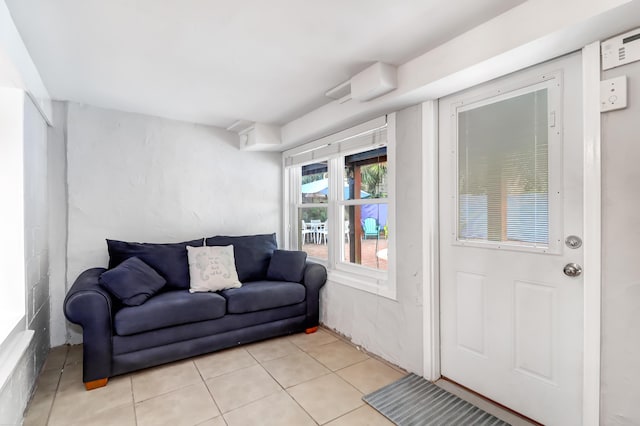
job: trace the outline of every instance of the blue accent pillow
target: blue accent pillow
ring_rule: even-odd
[[[142,304],[159,291],[165,285],[166,280],[162,277],[151,267],[137,257],[132,257],[124,261],[114,268],[106,271],[99,276],[99,283],[118,299],[126,306],[137,306]]]
[[[275,250],[271,258],[267,273],[267,279],[275,281],[284,281],[300,283],[303,281],[306,264],[307,253],[303,251],[297,251]]]
[[[276,233],[268,234],[244,236],[216,236],[206,239],[205,246],[224,246],[233,245],[236,268],[240,282],[264,280],[266,276],[272,254],[277,248]]]
[[[110,255],[109,266],[110,269],[114,268],[126,260],[132,257],[137,257],[153,268],[159,274],[166,280],[167,286],[179,289],[189,289],[190,283],[189,269],[186,246],[199,247],[203,245],[203,239],[189,241],[178,243],[161,244],[126,242],[107,239],[108,250]]]

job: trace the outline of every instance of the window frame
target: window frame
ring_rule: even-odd
[[[455,135],[451,148],[451,159],[455,175],[453,178],[455,195],[452,199],[455,223],[459,223],[458,190],[459,192],[458,119],[459,113],[544,89],[547,90],[548,115],[553,115],[554,125],[549,127],[548,136],[548,236],[548,245],[544,246],[514,241],[486,241],[460,238],[457,224],[452,231],[454,245],[502,250],[506,250],[555,254],[560,254],[562,250],[561,238],[563,233],[562,227],[563,203],[562,184],[564,180],[562,166],[563,157],[562,144],[562,129],[563,125],[562,108],[562,81],[560,73],[551,73],[535,80],[524,81],[497,89],[452,105],[452,129]]]
[[[395,271],[396,255],[395,236],[397,232],[395,224],[395,114],[390,114],[346,130],[335,135],[308,143],[283,153],[283,175],[285,248],[296,251],[299,247],[300,229],[299,208],[318,207],[326,207],[329,226],[328,251],[328,259],[309,258],[310,261],[322,264],[327,268],[329,281],[373,293],[396,301]],[[387,240],[388,259],[387,270],[379,270],[348,262],[342,261],[342,250],[336,242],[344,240],[342,219],[345,206],[355,204],[387,204],[387,226],[390,231]],[[357,200],[344,200],[343,177],[345,156],[367,151],[383,146],[387,147],[387,198]],[[328,164],[328,202],[320,204],[302,204],[301,182],[302,166],[326,160]],[[349,141],[355,136],[377,132],[386,128],[386,142],[366,145],[349,146]],[[288,164],[287,159],[299,153],[309,155],[309,159],[298,164]],[[334,151],[323,155],[330,148]],[[315,159],[314,153],[322,153]]]

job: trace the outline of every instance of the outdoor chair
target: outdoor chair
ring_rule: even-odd
[[[312,238],[312,242],[315,244],[319,244],[319,240],[320,236],[319,232],[322,225],[322,221],[319,219],[311,219],[310,222],[309,227],[309,231],[311,234]]]
[[[364,219],[363,230],[363,238],[366,239],[369,237],[373,237],[378,238],[379,236],[379,227],[375,218],[369,218],[371,217]]]
[[[325,222],[321,224],[318,226],[317,235],[317,242],[318,244],[322,243],[325,244],[327,243],[328,231],[328,223],[326,220]]]
[[[306,224],[304,220],[302,220],[302,224],[301,231],[303,244],[307,242],[307,236],[311,234],[312,238],[315,236],[312,233],[311,227],[310,227]]]

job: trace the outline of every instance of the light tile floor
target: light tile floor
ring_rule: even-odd
[[[92,425],[137,426],[178,426],[295,425],[366,426],[393,425],[388,420],[361,400],[362,396],[403,377],[406,373],[391,365],[372,357],[327,330],[321,329],[312,335],[300,334],[268,340],[112,378],[106,387],[87,392],[82,384],[82,346],[65,346],[52,349],[38,380],[36,391],[25,414],[24,426]],[[439,385],[514,425],[529,424],[491,404],[441,381]]]
[[[25,416],[24,426],[90,425],[177,426],[296,425],[392,425],[389,421],[362,401],[362,395],[401,378],[406,373],[368,355],[328,331],[322,329],[312,335],[298,334],[247,345],[112,378],[106,387],[87,392],[82,383],[82,346],[59,347],[52,349],[37,384],[37,388]]]

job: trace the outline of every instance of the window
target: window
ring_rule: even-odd
[[[300,188],[301,202],[298,208],[298,215],[299,220],[298,229],[298,249],[306,251],[309,257],[320,259],[324,261],[328,260],[328,240],[327,236],[328,228],[328,191],[329,187],[328,170],[328,161],[301,166],[301,183]]]
[[[24,208],[25,198],[24,141],[24,120],[25,98],[24,92],[17,89],[3,88],[0,92],[0,138],[2,142],[0,161],[2,176],[0,180],[0,186],[6,208],[3,209],[0,224],[4,243],[0,249],[0,347],[15,329],[17,324],[24,322],[25,310],[25,212]]]
[[[354,128],[328,138],[313,142],[284,153],[285,177],[288,199],[285,214],[289,232],[287,238],[288,246],[307,252],[310,259],[326,265],[332,280],[381,294],[390,297],[395,297],[395,288],[389,278],[393,263],[393,205],[392,201],[393,175],[393,151],[386,117],[365,123],[365,128]]]
[[[550,139],[555,136],[555,113],[552,102],[555,95],[549,82],[486,100],[459,107],[457,111],[457,181],[458,185],[457,208],[457,241],[463,243],[487,243],[499,247],[506,246],[524,248],[546,249],[550,247],[550,204],[554,204],[550,197]]]
[[[388,198],[387,179],[388,174],[387,159],[387,147],[382,147],[342,157],[344,165],[343,181],[344,185],[343,197],[338,202],[344,215],[339,223],[346,238],[346,243],[341,252],[340,261],[362,265],[374,269],[387,270],[388,258]]]

